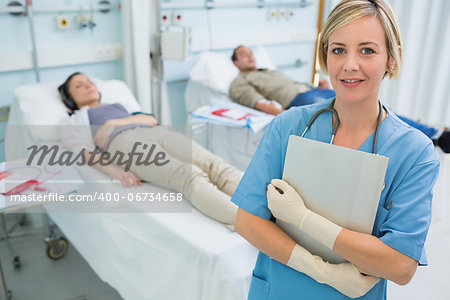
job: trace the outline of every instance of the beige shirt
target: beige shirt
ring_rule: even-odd
[[[240,104],[253,108],[258,100],[274,100],[280,103],[286,109],[298,94],[307,92],[311,90],[311,87],[305,84],[297,82],[286,76],[282,73],[278,71],[262,69],[256,71],[248,74],[240,72],[238,76],[231,83],[229,92],[232,100]]]

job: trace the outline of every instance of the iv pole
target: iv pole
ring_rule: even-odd
[[[26,3],[26,14],[29,21],[30,30],[32,46],[33,64],[33,66],[37,82],[40,82],[40,77],[38,61],[36,44],[34,28],[33,17],[32,0],[27,0]]]
[[[319,83],[319,75],[318,70],[319,72],[320,68],[318,60],[318,52],[320,48],[318,42],[319,44],[319,39],[322,28],[323,17],[324,5],[324,0],[320,0],[319,7],[318,15],[317,28],[317,35],[315,49],[314,56],[314,60],[312,78],[312,84],[314,87],[318,87]]]
[[[151,67],[152,89],[152,111],[159,120],[162,120],[162,104],[163,88],[164,70],[161,49],[161,36],[160,21],[161,17],[160,12],[161,7],[160,0],[153,0],[152,3],[153,3],[154,13],[153,12],[154,21],[152,25],[152,32],[153,38],[151,44]]]
[[[34,68],[37,83],[40,82],[39,66],[38,65],[37,50],[36,46],[34,28],[33,19],[32,0],[26,0],[26,14],[29,21],[32,46],[33,69]],[[8,290],[5,282],[4,277],[3,271],[0,262],[0,299],[4,300],[8,300],[12,298],[12,291]]]

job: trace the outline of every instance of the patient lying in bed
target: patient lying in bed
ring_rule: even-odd
[[[85,75],[77,72],[71,75],[58,89],[65,105],[70,111],[70,116],[67,121],[69,125],[90,125],[88,130],[83,131],[80,127],[72,126],[71,132],[76,135],[83,135],[83,148],[86,161],[92,160],[92,156],[101,156],[102,152],[107,152],[113,157],[115,153],[146,153],[152,157],[149,163],[138,163],[142,159],[142,155],[130,164],[125,164],[115,160],[113,164],[98,164],[92,165],[97,169],[107,174],[112,178],[119,179],[124,186],[138,186],[144,180],[184,194],[198,210],[218,221],[224,223],[229,229],[233,228],[237,207],[230,200],[242,176],[241,172],[184,135],[167,129],[158,125],[158,121],[151,115],[138,112],[131,114],[120,104],[101,105],[101,96],[95,84]],[[94,149],[102,149],[101,153],[92,150]]]

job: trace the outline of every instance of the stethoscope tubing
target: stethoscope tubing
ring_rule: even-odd
[[[307,124],[307,125],[301,136],[303,138],[307,131],[319,115],[325,112],[330,112],[334,115],[335,120],[332,131],[332,135],[331,137],[330,144],[333,144],[336,133],[340,123],[340,120],[337,112],[334,108],[335,98],[330,104],[329,106],[321,109],[314,114],[311,118]],[[382,109],[383,109],[382,105],[380,101],[378,101],[379,107],[379,112],[378,116],[376,129],[375,129],[373,146],[372,153],[374,154],[378,154],[376,153],[379,131],[382,120]]]

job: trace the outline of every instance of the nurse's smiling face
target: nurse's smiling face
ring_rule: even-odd
[[[380,86],[383,78],[388,70],[388,58],[385,33],[382,26],[377,18],[372,16],[367,16],[358,19],[336,30],[330,37],[328,41],[327,59],[327,63],[330,79],[338,99],[348,102],[373,101],[377,101]]]

